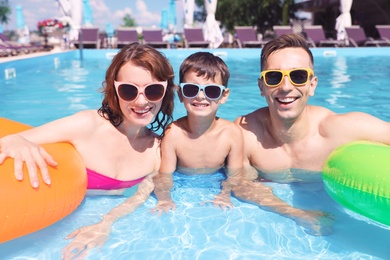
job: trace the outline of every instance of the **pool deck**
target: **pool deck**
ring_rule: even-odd
[[[335,48],[322,47],[318,48],[311,48],[314,57],[318,57],[322,56],[324,57],[347,56],[358,56],[362,57],[367,56],[390,56],[390,47],[360,47],[356,48],[352,47]],[[47,56],[55,54],[60,54],[70,52],[78,56],[82,55],[87,58],[92,57],[97,57],[112,58],[120,49],[85,49],[81,51],[77,49],[61,50],[55,49],[48,52],[39,52],[20,55],[7,57],[0,57],[0,64],[4,64],[4,63],[38,57]],[[196,51],[209,51],[218,56],[224,57],[228,57],[253,58],[254,53],[257,53],[259,57],[262,49],[258,48],[244,48],[240,49],[236,48],[208,49],[195,48],[187,49],[180,48],[178,49],[158,49],[162,52],[168,55],[173,54],[185,57]]]
[[[15,55],[17,56],[0,57],[0,63],[10,62],[11,61],[20,60],[37,57],[44,56],[57,53],[66,52],[66,50],[51,50],[53,51],[49,51],[45,52],[43,51],[31,53],[25,54]],[[74,50],[70,50],[68,51],[72,51]]]

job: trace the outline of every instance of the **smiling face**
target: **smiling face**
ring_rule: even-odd
[[[158,82],[158,80],[152,77],[151,73],[147,70],[141,67],[135,66],[132,62],[128,62],[122,66],[117,76],[116,80],[122,82],[130,83],[139,87],[140,92],[136,99],[132,101],[126,101],[120,98],[118,99],[120,107],[123,113],[125,120],[137,126],[145,127],[149,125],[157,114],[161,107],[162,103],[162,99],[155,101],[149,101],[145,96],[143,92],[144,91],[144,87],[154,82]]]
[[[310,79],[305,85],[297,86],[291,83],[287,76],[284,76],[282,81],[277,87],[269,87],[265,85],[263,79],[259,79],[258,83],[260,88],[261,94],[265,97],[269,107],[270,112],[272,115],[284,120],[294,120],[300,116],[307,104],[309,96],[313,96],[318,81],[317,77],[313,76]],[[301,48],[290,48],[292,47],[278,50],[269,55],[264,70],[287,70],[297,68],[313,68],[311,60],[307,52]]]
[[[203,116],[211,115],[215,116],[218,108],[219,104],[222,104],[226,102],[229,94],[229,89],[226,88],[223,92],[221,97],[216,100],[211,100],[207,98],[202,90],[198,92],[200,93],[196,97],[192,98],[184,98],[179,90],[179,99],[184,105],[187,111],[187,114],[195,113],[198,115],[205,115]],[[183,81],[185,83],[193,83],[198,84],[203,86],[213,84],[222,85],[222,79],[220,74],[217,74],[214,79],[212,78],[208,78],[204,76],[198,76],[195,71],[190,71],[185,74]]]

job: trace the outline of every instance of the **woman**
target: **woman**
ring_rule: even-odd
[[[29,171],[32,187],[38,187],[37,170],[37,165],[46,184],[50,184],[50,177],[48,173],[47,165],[56,166],[56,162],[39,144],[59,142],[69,142],[74,146],[83,159],[87,169],[88,181],[88,193],[95,194],[132,194],[130,198],[107,214],[100,223],[90,226],[80,228],[71,233],[67,238],[75,238],[73,242],[64,248],[64,258],[69,258],[86,254],[87,250],[97,245],[102,246],[108,238],[112,223],[121,217],[133,211],[148,198],[154,187],[152,178],[159,169],[160,161],[160,152],[159,147],[160,137],[156,132],[164,129],[172,120],[174,100],[174,72],[168,60],[159,52],[151,47],[134,43],[123,48],[114,58],[106,73],[103,89],[104,97],[101,108],[97,111],[93,110],[82,111],[75,114],[17,134],[7,136],[0,139],[0,164],[7,157],[15,158],[15,175],[18,180],[23,178],[22,167],[24,161]]]

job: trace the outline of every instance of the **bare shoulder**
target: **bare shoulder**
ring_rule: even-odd
[[[235,134],[240,134],[241,132],[239,125],[231,121],[221,118],[217,118],[216,122],[218,123],[218,126],[220,130],[227,131],[231,133],[232,134],[237,135]]]
[[[234,123],[238,125],[241,129],[251,131],[261,128],[269,119],[269,111],[268,107],[264,107],[259,109],[258,109],[248,114],[239,117],[235,119]]]
[[[185,130],[187,127],[187,121],[186,117],[182,117],[182,118],[176,120],[168,125],[165,131],[165,133],[163,139],[164,140],[168,140],[171,142],[176,139],[183,135],[183,131],[187,131]]]
[[[105,125],[109,125],[112,127],[110,121],[104,118],[98,114],[97,110],[85,110],[76,113],[68,117],[69,126],[70,125],[77,125],[79,130],[83,129],[87,131],[94,129],[96,130],[99,127]]]
[[[330,112],[323,116],[319,125],[320,133],[324,136],[333,138],[337,137],[337,140],[345,141],[362,140],[362,139],[367,140],[389,143],[390,139],[386,137],[390,131],[390,123],[384,121],[367,113],[359,112],[352,112],[341,114]]]
[[[369,114],[361,112],[351,112],[340,114],[334,112],[324,108],[317,108],[317,110],[321,110],[321,115],[323,116],[317,117],[321,119],[321,123],[330,126],[342,126],[344,127],[350,125],[354,125],[362,123],[367,124],[368,122],[383,121]]]

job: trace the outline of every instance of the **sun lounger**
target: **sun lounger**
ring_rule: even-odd
[[[248,47],[262,47],[269,41],[267,40],[258,40],[256,31],[253,27],[247,26],[236,26],[235,28],[237,44],[239,48]]]
[[[185,48],[197,47],[204,48],[208,48],[210,43],[204,39],[203,30],[202,28],[184,28],[184,42]]]
[[[18,53],[15,49],[11,48],[3,43],[3,42],[0,41],[0,55],[1,57],[12,56],[17,55]]]
[[[17,52],[18,53],[23,53],[25,54],[35,52],[41,50],[41,46],[38,46],[27,43],[20,43],[13,41],[9,40],[9,39],[5,34],[1,33],[0,34],[0,43],[1,41],[3,46],[7,46],[8,48],[13,50]]]
[[[366,35],[363,28],[362,28],[358,26],[351,26],[349,27],[345,27],[345,29],[347,33],[349,42],[355,47],[364,46],[372,46],[374,45],[378,47],[382,45],[386,45],[388,43],[384,40],[376,40],[370,37],[366,37]]]
[[[380,36],[380,39],[387,43],[389,46],[390,44],[390,25],[377,25],[375,26]]]
[[[163,40],[162,30],[160,29],[143,29],[142,36],[143,34],[143,40],[144,44],[146,44],[156,48],[170,48],[170,47],[169,43]]]
[[[275,34],[276,37],[278,37],[284,34],[287,34],[294,33],[292,27],[290,26],[286,26],[276,25],[278,26],[273,26],[273,30]]]
[[[138,35],[138,34],[135,28],[127,28],[123,27],[125,28],[118,28],[117,31],[117,48],[121,48],[124,47],[124,46],[134,42],[139,42]]]
[[[306,33],[307,40],[310,46],[314,47],[331,46],[336,47],[343,46],[345,42],[346,41],[341,41],[336,39],[330,38],[326,38],[322,25],[309,25],[304,28],[304,32]]]
[[[83,48],[94,48],[99,49],[100,47],[99,28],[92,27],[94,28],[81,28],[80,30],[79,39],[74,43],[77,48],[79,48],[81,43],[83,44]]]

